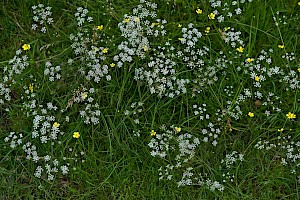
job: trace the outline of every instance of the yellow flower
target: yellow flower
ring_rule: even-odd
[[[209,19],[215,19],[215,14],[214,13],[210,13],[208,16]]]
[[[298,2],[299,7],[300,6],[300,2]]]
[[[178,133],[181,132],[181,127],[175,127],[175,131]]]
[[[112,68],[116,66],[114,65],[116,64],[112,63],[110,65]]]
[[[290,112],[287,114],[286,115],[288,119],[292,119],[296,118],[296,115],[293,113]]]
[[[296,70],[298,70],[299,73],[300,71],[300,67]]]
[[[258,81],[260,80],[259,76],[255,76],[255,81],[259,82]]]
[[[24,51],[25,49],[25,51],[30,49],[30,44],[24,44],[22,47]]]
[[[277,130],[279,131],[277,132],[283,132],[285,130],[282,128]]]
[[[127,24],[130,20],[129,18],[125,18],[124,20]]]
[[[254,113],[250,112],[248,114],[249,117],[254,117]]]
[[[108,49],[106,48],[105,48],[101,51],[104,53],[108,53]]]
[[[87,94],[86,92],[82,93],[81,94],[81,98],[82,100],[86,99],[88,95]]]
[[[247,62],[250,63],[255,60],[252,58],[247,58]]]
[[[61,125],[59,123],[55,122],[53,125],[53,127],[57,128]]]
[[[227,31],[232,27],[225,27],[224,31],[226,32]]]
[[[103,25],[99,25],[101,26],[97,26],[97,30],[103,30]]]
[[[178,24],[178,27],[181,28],[182,26],[182,24]]]
[[[211,28],[210,27],[206,27],[205,32],[208,33],[209,33]]]
[[[31,84],[30,83],[29,88],[30,92],[33,93],[33,85]]]
[[[178,38],[179,41],[182,41],[184,39],[182,38]]]
[[[203,12],[204,11],[198,8],[196,11],[197,14],[202,14]]]
[[[74,138],[78,139],[80,136],[79,132],[74,132],[73,134],[73,138]]]
[[[155,136],[156,134],[157,133],[153,130],[151,130],[150,134],[151,132],[151,136]]]
[[[284,45],[278,45],[278,48],[283,49],[284,47]]]
[[[144,51],[148,51],[148,47],[145,45],[142,47]]]
[[[237,47],[237,51],[241,53],[242,53],[244,49],[241,45],[238,49]]]

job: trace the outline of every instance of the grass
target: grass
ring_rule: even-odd
[[[4,1],[0,2],[0,31],[1,51],[0,69],[4,68],[23,44],[31,44],[31,49],[25,53],[29,58],[30,65],[20,74],[14,76],[15,84],[10,85],[12,100],[0,105],[0,179],[0,199],[238,199],[299,199],[299,187],[297,163],[290,162],[284,167],[281,162],[286,155],[284,149],[259,150],[254,147],[261,138],[275,143],[277,136],[286,137],[291,134],[294,142],[299,141],[299,88],[286,90],[290,83],[279,82],[280,76],[267,77],[260,88],[254,87],[250,74],[238,69],[248,57],[257,59],[263,50],[274,49],[271,65],[261,61],[261,66],[270,67],[276,66],[297,71],[299,67],[299,38],[298,15],[300,8],[295,1],[276,1],[260,0],[245,4],[243,14],[221,23],[208,19],[206,15],[214,10],[207,1],[158,1],[157,17],[167,19],[166,28],[168,36],[149,41],[154,47],[163,46],[166,41],[171,41],[177,49],[185,49],[178,40],[182,35],[179,23],[186,27],[191,21],[204,34],[198,44],[200,49],[204,45],[210,49],[209,56],[203,56],[205,67],[216,64],[216,59],[226,56],[220,63],[226,63],[226,75],[222,74],[222,69],[217,72],[218,80],[213,84],[202,88],[202,92],[192,97],[193,84],[189,85],[188,92],[171,98],[151,94],[145,81],[134,81],[135,69],[146,65],[145,61],[136,56],[134,62],[125,64],[122,68],[109,68],[112,80],[107,82],[104,77],[98,84],[87,79],[77,71],[83,64],[77,62],[72,65],[67,64],[68,58],[76,58],[72,50],[69,35],[76,32],[77,24],[74,15],[78,6],[86,7],[94,20],[91,24],[85,26],[91,31],[94,26],[104,24],[102,46],[106,45],[109,49],[108,59],[102,62],[109,65],[114,57],[119,51],[115,46],[124,40],[118,28],[118,23],[122,21],[126,13],[131,13],[132,8],[137,6],[140,1],[91,1],[87,0],[63,1]],[[23,104],[28,96],[25,91],[33,82],[36,95],[37,105],[51,102],[59,107],[58,111],[51,111],[65,133],[60,139],[61,145],[38,145],[39,152],[44,155],[48,154],[55,155],[61,162],[65,156],[70,164],[70,172],[67,176],[58,175],[50,182],[45,175],[40,179],[34,176],[37,164],[27,159],[21,146],[11,149],[4,139],[10,132],[22,132],[26,141],[31,141],[32,124],[34,116],[27,116]],[[149,146],[151,129],[160,134],[162,125],[182,127],[182,132],[193,134],[201,140],[193,158],[188,164],[204,177],[219,181],[223,180],[222,174],[228,172],[235,177],[233,181],[224,183],[224,192],[212,191],[206,187],[197,185],[177,187],[177,182],[181,179],[183,171],[177,171],[171,181],[159,181],[159,167],[174,163],[175,154],[170,152],[163,160],[151,156]],[[76,103],[62,114],[59,110],[65,108],[77,89],[82,86],[96,89],[94,94],[89,93],[100,106],[99,125],[86,125],[78,112],[86,108],[86,103]],[[52,6],[54,24],[47,27],[49,31],[45,34],[31,30],[33,13],[30,7],[39,3]],[[229,26],[242,33],[240,37],[245,43],[245,52],[237,54],[235,48],[225,43],[219,30]],[[207,128],[209,121],[222,130],[216,147],[202,141],[202,129]],[[44,74],[44,65],[49,59],[54,66],[61,65],[61,79],[51,83]],[[253,93],[258,90],[265,95],[272,91],[280,100],[274,98],[269,101],[253,97],[242,101],[238,99],[247,87]],[[234,150],[244,154],[244,161],[237,163],[227,170],[220,161]],[[190,70],[181,58],[175,57],[180,78],[194,79],[196,69]],[[235,114],[236,104],[240,106],[243,113],[238,120],[228,114],[221,121],[217,121],[216,109],[228,109]],[[212,117],[208,120],[199,120],[199,116],[194,115],[194,104],[200,105],[206,104],[207,113]],[[123,115],[126,110],[133,111],[131,104],[135,102],[143,102],[142,111],[136,115]],[[287,15],[287,25],[275,26],[273,17]],[[294,52],[296,58],[290,62],[281,57],[287,52]],[[297,119],[289,120],[285,115],[289,112],[296,113]],[[71,137],[76,130],[82,135],[77,140]],[[198,15],[194,12],[198,8],[203,9],[204,14]],[[272,110],[272,115],[268,117],[264,114],[265,110]],[[211,27],[211,32],[206,35],[204,31],[207,26]],[[140,137],[134,136],[133,131],[140,131]],[[256,115],[252,118],[247,116],[248,112],[252,112]],[[65,121],[65,115],[70,116],[70,122]],[[284,44],[284,49],[277,48],[278,44]],[[139,118],[139,125],[134,122],[135,118]],[[0,72],[1,82],[5,72]],[[296,169],[295,174],[290,173],[291,169]],[[273,107],[282,108],[277,112]],[[283,133],[277,130],[284,127]],[[260,103],[269,102],[267,106]],[[150,54],[145,57],[149,60]]]

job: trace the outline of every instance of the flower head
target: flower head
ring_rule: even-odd
[[[116,64],[112,63],[111,62],[110,67],[114,68],[112,67],[115,67],[115,65]]]
[[[296,114],[289,112],[290,113],[286,114],[287,118],[290,119],[295,119],[296,118]]]
[[[181,127],[175,127],[175,131],[178,133],[181,132]]]
[[[130,20],[129,18],[125,18],[124,20],[127,24]]]
[[[25,49],[25,51],[30,49],[30,44],[24,44],[22,47],[24,51]]]
[[[61,125],[59,123],[55,122],[53,125],[53,127],[57,128]]]
[[[178,24],[178,27],[181,28],[182,26],[182,24]]]
[[[31,83],[29,86],[29,90],[32,94],[33,92],[33,85]]]
[[[210,13],[208,16],[208,18],[213,20],[214,18],[215,20],[215,14],[214,13]]]
[[[241,45],[238,49],[237,47],[237,51],[241,53],[245,50],[244,49]]]
[[[247,62],[250,63],[255,60],[252,58],[247,58]]]
[[[73,134],[73,138],[74,138],[78,139],[80,136],[79,132],[74,132]]]
[[[278,45],[278,48],[283,49],[284,47],[284,45]]]
[[[97,30],[103,30],[103,25],[99,25],[101,26],[97,26]]]
[[[197,14],[202,14],[203,12],[204,11],[198,8],[196,11]]]
[[[254,113],[250,112],[248,114],[249,117],[254,117]]]
[[[101,51],[104,53],[108,53],[108,49],[106,48],[105,48]]]
[[[255,76],[254,80],[255,78],[255,81],[259,82],[258,81],[260,80],[259,76]]]
[[[150,136],[155,136],[156,134],[157,133],[153,130],[151,130],[150,134],[152,135]]]
[[[209,33],[211,28],[210,27],[206,27],[205,32],[205,33]]]

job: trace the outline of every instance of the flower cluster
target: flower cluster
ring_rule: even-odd
[[[46,33],[47,31],[47,25],[45,24],[53,24],[53,18],[51,18],[52,13],[51,11],[52,7],[47,6],[46,8],[43,4],[38,4],[40,5],[35,6],[37,5],[32,6],[32,8],[34,16],[33,18],[34,24],[32,24],[32,28],[33,30],[37,30],[40,26],[41,27],[40,30],[41,32]]]

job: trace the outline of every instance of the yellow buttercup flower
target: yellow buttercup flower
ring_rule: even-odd
[[[247,58],[247,62],[250,63],[255,60],[252,58]]]
[[[111,62],[110,67],[114,68],[112,67],[115,67],[115,65],[116,64],[112,63]]]
[[[205,32],[208,33],[209,33],[211,28],[210,27],[206,27]]]
[[[250,112],[248,114],[249,117],[254,117],[254,113]]]
[[[150,134],[152,135],[150,136],[155,136],[156,134],[157,133],[153,130],[151,130]]]
[[[241,45],[238,49],[237,47],[237,51],[241,53],[242,53],[244,49]]]
[[[175,127],[175,131],[178,133],[181,132],[181,127]]]
[[[22,47],[24,51],[25,49],[25,51],[30,49],[30,44],[24,44]]]
[[[130,20],[129,18],[125,18],[124,20],[127,24]]]
[[[196,11],[197,14],[202,14],[203,12],[204,11],[198,8]]]
[[[31,83],[29,86],[29,90],[32,94],[33,92],[33,85]]]
[[[255,81],[259,82],[258,81],[260,80],[259,76],[255,76]]]
[[[103,25],[99,25],[101,26],[97,26],[97,30],[103,30]]]
[[[300,71],[300,67],[296,70],[298,70],[299,73]]]
[[[106,48],[105,48],[101,51],[104,53],[108,53],[108,49]]]
[[[182,26],[182,24],[178,24],[178,27],[181,28]]]
[[[295,119],[296,118],[296,114],[289,112],[290,113],[286,114],[287,118],[290,119]]]
[[[73,138],[74,138],[78,139],[80,136],[79,132],[74,132],[73,134]]]
[[[215,20],[215,14],[214,13],[210,13],[208,16],[208,18],[213,20],[214,18]]]
[[[55,122],[53,125],[53,127],[57,128],[61,125],[59,123]]]
[[[278,48],[283,49],[284,47],[284,45],[278,45]]]

